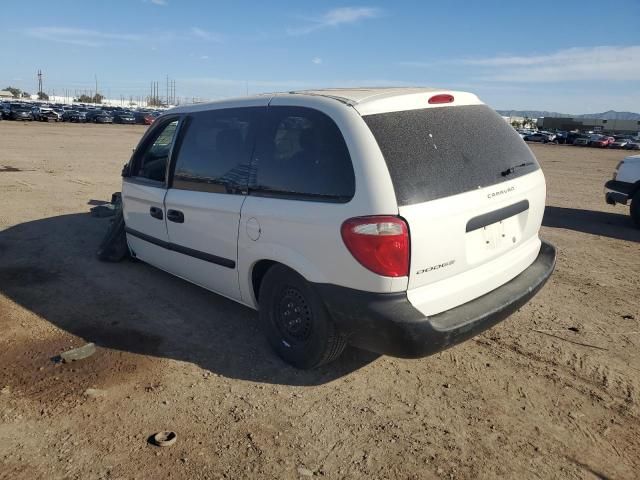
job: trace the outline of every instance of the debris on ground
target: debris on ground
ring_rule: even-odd
[[[102,205],[99,205],[91,208],[90,211],[92,216],[101,218],[106,217],[114,216],[116,213],[116,209],[115,205],[111,204],[106,204]]]
[[[312,471],[308,469],[303,467],[299,467],[297,470],[300,476],[309,477],[313,476],[313,472]]]
[[[164,432],[159,432],[153,435],[150,439],[151,443],[157,446],[162,447],[168,447],[172,445],[176,442],[177,438],[177,434],[172,431],[162,431]]]
[[[14,167],[4,165],[6,166],[0,167],[0,172],[18,172],[22,171],[21,169]]]
[[[116,192],[112,194],[111,203],[108,207],[113,209],[114,218],[111,219],[109,227],[98,249],[97,254],[98,258],[102,261],[115,262],[119,262],[128,256],[129,252],[125,232],[125,225],[122,208],[121,196],[121,192]]]
[[[98,398],[102,397],[106,395],[106,391],[99,389],[92,388],[88,388],[83,392],[84,396],[91,398]]]
[[[100,218],[115,216],[119,211],[122,207],[121,202],[121,192],[114,192],[111,197],[111,202],[95,206],[90,209],[90,212],[92,216]]]
[[[84,346],[67,351],[62,353],[57,357],[54,358],[54,361],[60,362],[69,363],[73,361],[81,360],[89,357],[96,352],[96,348],[94,343],[89,343]]]

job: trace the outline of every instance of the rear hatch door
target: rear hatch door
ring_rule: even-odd
[[[545,204],[545,182],[537,161],[529,148],[511,126],[487,105],[457,105],[421,108],[368,115],[363,117],[376,139],[386,161],[396,194],[400,214],[408,223],[411,241],[411,257],[408,289],[410,301],[412,291],[421,293],[412,296],[424,304],[423,314],[434,314],[473,299],[505,283],[533,262],[540,246],[538,235]]]

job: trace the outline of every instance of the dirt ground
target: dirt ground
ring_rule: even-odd
[[[640,467],[640,232],[632,227],[627,208],[606,206],[601,188],[625,152],[565,146],[532,146],[548,179],[548,207],[541,235],[559,248],[557,271],[540,294],[513,316],[479,337],[439,354],[419,360],[400,360],[351,349],[336,363],[311,372],[295,371],[273,355],[260,334],[255,312],[141,263],[103,264],[94,255],[109,220],[91,217],[87,210],[120,189],[120,171],[145,127],[0,122],[0,479],[298,478],[303,477],[390,479],[469,478],[638,478]],[[52,356],[92,341],[98,350],[91,358],[68,364],[54,364]],[[161,449],[147,443],[150,435],[161,430],[177,431],[176,445]]]

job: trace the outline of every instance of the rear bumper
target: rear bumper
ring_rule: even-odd
[[[418,358],[438,352],[470,338],[500,322],[517,310],[533,297],[547,281],[555,267],[556,249],[551,245],[543,241],[539,254],[533,263],[515,278],[494,290],[476,299],[447,311],[428,317],[419,312],[409,301],[405,292],[388,294],[365,292],[328,284],[315,284],[337,326],[347,335],[351,344],[375,352],[403,358]]]

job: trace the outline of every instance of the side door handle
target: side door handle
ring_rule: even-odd
[[[184,223],[184,216],[183,212],[176,210],[170,209],[168,210],[167,211],[167,219],[170,221],[177,223]]]
[[[163,219],[163,211],[161,208],[155,207],[151,206],[153,207],[150,207],[150,215],[154,218],[161,220]]]

